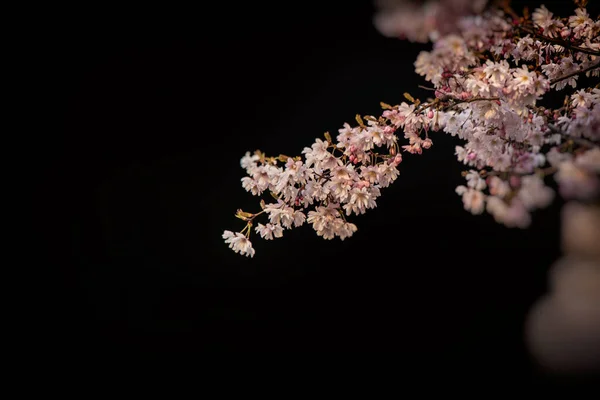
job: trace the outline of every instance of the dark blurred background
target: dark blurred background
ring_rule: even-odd
[[[161,355],[184,355],[215,351],[396,353],[403,364],[488,370],[501,366],[508,373],[531,373],[536,370],[524,347],[522,329],[527,310],[546,289],[546,271],[559,254],[559,202],[535,214],[530,230],[506,229],[487,216],[470,216],[453,189],[464,181],[453,148],[459,142],[440,133],[434,136],[434,146],[421,156],[405,155],[399,180],[384,191],[377,208],[352,219],[360,230],[348,241],[324,241],[308,226],[288,231],[278,241],[253,240],[257,255],[251,260],[230,251],[221,238],[224,229],[239,231],[244,224],[233,216],[237,208],[256,211],[259,199],[244,191],[239,181],[244,175],[238,161],[245,152],[259,149],[269,154],[298,154],[326,131],[335,132],[358,113],[378,115],[381,101],[398,105],[405,90],[418,97],[429,93],[416,87],[426,82],[414,73],[412,62],[425,46],[382,37],[372,25],[373,5],[370,1],[336,2],[307,1],[275,4],[212,2],[188,9],[106,9],[87,7],[75,11],[75,17],[61,17],[45,39],[53,50],[51,83],[57,87],[61,134],[41,141],[39,156],[46,160],[40,194],[45,200],[39,216],[47,248],[57,262],[60,287],[42,307],[50,314],[48,348],[73,357]]]

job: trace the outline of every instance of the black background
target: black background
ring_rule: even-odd
[[[268,154],[297,154],[326,131],[334,133],[346,122],[353,123],[355,113],[378,115],[380,101],[398,105],[405,91],[425,97],[412,65],[419,51],[429,47],[382,37],[372,25],[373,6],[370,2],[210,3],[188,9],[81,9],[57,22],[46,39],[54,54],[52,60],[61,128],[60,135],[40,141],[40,157],[47,157],[40,194],[45,200],[38,219],[45,235],[45,248],[57,261],[60,286],[44,306],[50,318],[48,346],[65,356],[92,358],[102,356],[186,355],[216,351],[331,352],[396,354],[404,365],[487,370],[499,367],[509,373],[530,373],[535,370],[523,343],[522,330],[527,311],[546,289],[546,271],[559,254],[559,201],[536,214],[529,230],[507,229],[493,222],[489,215],[470,216],[453,189],[464,182],[452,149],[460,142],[440,133],[433,136],[434,146],[421,156],[405,155],[400,178],[384,191],[377,208],[353,220],[360,230],[348,241],[324,241],[308,225],[288,232],[278,241],[253,240],[256,256],[250,259],[231,252],[220,237],[224,229],[239,231],[244,224],[234,217],[235,209],[258,210],[258,199],[242,189],[239,160],[245,152],[260,149]]]

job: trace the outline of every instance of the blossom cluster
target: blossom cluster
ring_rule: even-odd
[[[434,85],[436,98],[443,104],[450,100],[450,106],[441,109],[439,117],[442,130],[465,141],[464,145],[456,146],[455,153],[459,161],[472,168],[466,175],[467,185],[457,187],[456,192],[461,196],[465,209],[477,215],[486,210],[499,222],[511,227],[528,227],[531,221],[530,212],[551,203],[555,193],[544,182],[544,176],[554,175],[563,198],[589,200],[599,196],[600,150],[598,146],[600,139],[600,90],[596,87],[581,88],[568,94],[561,108],[553,109],[538,105],[548,92],[577,88],[578,78],[583,75],[596,77],[600,75],[600,22],[592,20],[583,8],[575,9],[575,15],[565,19],[556,18],[546,7],[542,6],[534,11],[530,18],[517,19],[500,10],[493,10],[481,15],[464,17],[458,22],[459,32],[442,37],[434,42],[432,51],[420,53],[415,63],[416,72]],[[451,99],[458,98],[464,101],[454,107]]]
[[[347,216],[364,214],[366,210],[374,208],[382,190],[395,181],[399,175],[398,166],[402,161],[396,131],[402,127],[410,143],[402,147],[407,151],[418,153],[432,145],[431,139],[419,137],[415,132],[425,125],[424,116],[415,117],[407,105],[402,109],[384,105],[385,111],[377,119],[373,116],[357,117],[357,126],[345,123],[334,140],[329,133],[325,133],[325,141],[319,138],[309,147],[304,148],[302,156],[290,157],[284,155],[269,157],[257,150],[253,155],[249,151],[240,161],[247,174],[242,180],[243,188],[257,197],[268,192],[276,201],[269,203],[261,202],[262,212],[250,213],[239,210],[235,216],[247,222],[246,227],[240,232],[225,231],[223,237],[232,250],[248,256],[254,256],[254,250],[249,239],[252,229],[264,239],[269,240],[282,237],[284,230],[300,226],[306,223],[311,224],[317,234],[325,239],[339,238],[343,240],[356,232],[357,226],[347,220]],[[269,222],[254,224],[254,219],[265,213]]]
[[[374,23],[378,30],[385,36],[399,38],[414,42],[424,43],[436,37],[454,32],[456,28],[456,23],[462,16],[477,14],[483,11],[488,1],[484,0],[428,0],[424,2],[405,0],[381,0],[377,2],[378,10],[374,18]]]
[[[429,82],[433,97],[423,101],[405,93],[407,101],[395,106],[384,105],[382,116],[357,117],[357,127],[345,123],[334,141],[329,134],[303,150],[303,157],[268,157],[258,151],[244,156],[240,162],[247,174],[242,180],[242,186],[254,195],[271,194],[277,201],[267,204],[261,202],[262,212],[250,213],[239,210],[236,216],[248,223],[242,232],[225,231],[223,238],[234,251],[250,256],[255,255],[249,238],[252,228],[265,240],[281,237],[284,231],[308,222],[325,239],[350,237],[358,228],[345,218],[374,207],[382,189],[390,185],[398,176],[398,166],[402,160],[401,151],[417,155],[432,145],[431,132],[444,132],[461,140],[462,144],[454,148],[457,159],[469,169],[463,173],[467,183],[456,188],[465,209],[473,214],[489,213],[496,221],[508,227],[527,228],[531,222],[531,211],[550,205],[556,194],[547,181],[551,175],[557,184],[559,194],[566,199],[596,201],[600,195],[600,88],[579,83],[600,76],[600,20],[592,19],[581,2],[572,15],[566,18],[557,17],[544,6],[519,17],[510,7],[483,9],[484,1],[460,8],[462,14],[449,33],[427,29],[427,36],[433,43],[432,51],[421,51],[414,64],[416,73]],[[544,102],[546,95],[563,91],[563,106],[555,107]],[[385,23],[386,32],[393,32],[398,19],[388,18]],[[254,219],[261,214],[268,215],[268,223],[254,225]],[[407,144],[398,145],[398,131]]]

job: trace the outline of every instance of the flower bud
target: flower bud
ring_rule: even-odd
[[[395,127],[388,125],[384,127],[383,132],[386,135],[392,135],[395,131]]]
[[[516,175],[512,175],[509,180],[510,185],[514,188],[515,188],[519,187],[521,183],[521,179],[520,177]]]

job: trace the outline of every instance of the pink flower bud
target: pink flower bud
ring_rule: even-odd
[[[432,140],[430,138],[426,138],[422,143],[421,146],[425,149],[429,149],[432,145]]]
[[[564,28],[561,32],[560,34],[563,39],[569,37],[571,33],[571,30],[567,28]]]
[[[384,127],[383,132],[386,135],[392,135],[395,131],[395,127],[388,125]]]
[[[429,119],[433,119],[434,115],[434,114],[433,110],[430,109],[427,114],[427,116]]]
[[[462,100],[466,100],[471,97],[471,94],[469,92],[463,91],[465,92],[460,93],[460,97]]]
[[[402,158],[401,154],[396,154],[396,155],[393,160],[393,163],[396,165],[400,164],[402,162]]]
[[[356,151],[356,147],[355,145],[351,145],[349,148],[350,152],[353,153]]]
[[[512,187],[515,188],[519,187],[521,182],[521,181],[520,177],[516,175],[512,175],[510,178],[509,182]]]
[[[475,159],[476,158],[476,154],[472,152],[467,155],[467,159],[471,161]]]

